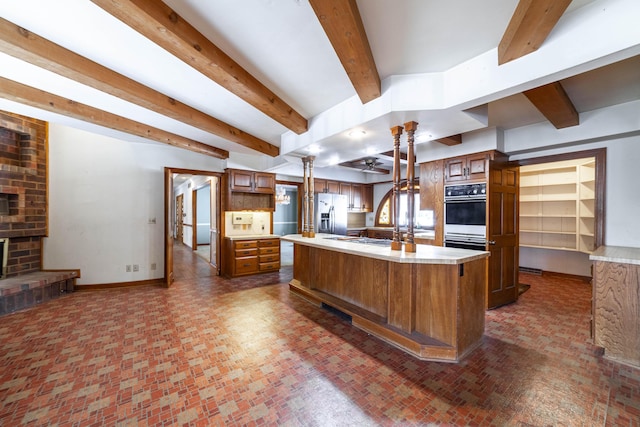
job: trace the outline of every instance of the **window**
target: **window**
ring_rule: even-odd
[[[434,229],[434,214],[432,210],[419,210],[420,200],[419,188],[416,185],[414,195],[415,199],[414,206],[414,228],[421,229]],[[383,197],[376,215],[376,226],[394,226],[391,206],[394,198],[392,198],[393,190],[391,190]],[[406,187],[401,188],[399,212],[399,227],[405,227],[408,225],[408,205],[407,201],[408,197]]]

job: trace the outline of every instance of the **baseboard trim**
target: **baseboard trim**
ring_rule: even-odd
[[[568,279],[577,280],[583,281],[588,283],[591,282],[592,278],[591,276],[584,276],[566,273],[556,272],[547,271],[535,268],[525,267],[520,266],[519,271],[523,273],[532,274],[542,276],[552,276],[564,278]]]
[[[75,292],[87,291],[108,290],[108,289],[125,288],[145,286],[164,286],[166,281],[162,278],[159,279],[150,279],[137,281],[123,282],[113,283],[95,284],[91,284],[75,285]]]

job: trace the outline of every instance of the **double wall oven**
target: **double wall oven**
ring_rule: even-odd
[[[478,250],[485,250],[487,245],[486,234],[487,230],[486,221],[487,204],[486,183],[445,185],[444,204],[445,211],[444,220],[444,246],[448,247]]]

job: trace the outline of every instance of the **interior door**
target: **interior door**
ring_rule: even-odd
[[[489,179],[488,210],[488,249],[491,253],[489,260],[487,298],[487,308],[491,309],[517,301],[519,288],[519,251],[518,230],[519,208],[519,167],[506,163],[491,162]]]
[[[211,198],[210,196],[211,204],[210,229],[210,263],[215,267],[218,276],[220,273],[220,268],[219,239],[219,206],[220,204],[219,177],[212,177],[210,186],[211,192]]]
[[[164,258],[165,272],[165,286],[169,287],[174,280],[173,269],[173,244],[174,216],[171,211],[171,205],[173,200],[173,175],[170,168],[164,168],[165,194],[164,200],[165,206],[165,254]],[[176,218],[179,211],[176,205]],[[181,212],[178,217],[182,218]],[[182,227],[180,226],[180,235],[181,233]]]
[[[175,212],[175,237],[179,242],[183,242],[183,228],[184,222],[183,224],[184,214],[184,196],[185,195],[181,194],[176,197]]]

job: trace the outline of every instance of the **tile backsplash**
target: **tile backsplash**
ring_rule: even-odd
[[[242,212],[243,216],[251,215],[253,216],[251,224],[233,224],[233,215],[239,212],[226,211],[225,214],[225,229],[227,237],[228,236],[259,235],[264,234],[264,235],[271,234],[271,216],[269,212]]]

